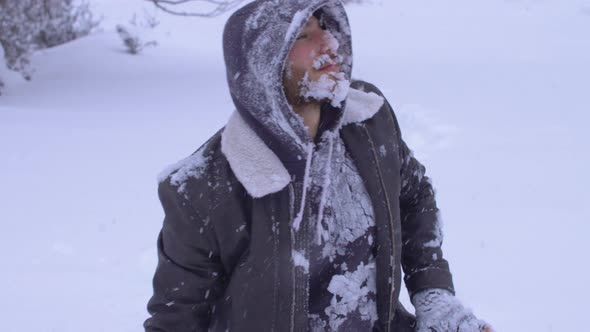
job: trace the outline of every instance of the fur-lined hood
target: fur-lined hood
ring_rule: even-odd
[[[300,117],[294,113],[284,93],[282,77],[289,52],[299,33],[313,14],[321,8],[323,15],[323,23],[339,42],[338,54],[342,60],[340,68],[349,80],[352,68],[352,51],[350,29],[345,10],[339,0],[259,0],[251,2],[234,13],[228,20],[225,27],[223,39],[224,55],[230,92],[237,111],[243,120],[253,131],[283,163],[291,175],[302,176],[306,163],[308,147],[312,142]],[[344,107],[332,110],[337,113],[330,130],[337,130],[343,119]]]

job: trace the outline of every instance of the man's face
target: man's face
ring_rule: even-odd
[[[318,19],[312,16],[300,33],[292,47],[286,61],[286,67],[283,77],[283,81],[288,100],[293,104],[302,98],[302,87],[306,82],[310,83],[317,82],[322,78],[335,81],[334,74],[340,73],[339,58],[336,54],[338,47],[338,42],[334,36],[327,30],[323,30]]]

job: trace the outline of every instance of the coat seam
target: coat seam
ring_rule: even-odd
[[[276,331],[277,317],[277,303],[278,293],[279,263],[279,257],[278,244],[279,240],[278,237],[277,228],[278,226],[274,217],[274,206],[271,212],[271,219],[272,223],[271,230],[273,233],[273,246],[274,268],[273,299],[273,307],[271,327],[271,331]]]
[[[377,169],[378,175],[383,191],[385,197],[388,215],[389,227],[389,234],[392,241],[391,245],[392,257],[395,254],[394,249],[394,241],[393,230],[392,215],[389,197],[387,193],[387,190],[383,181],[383,176],[375,150],[375,145],[365,124],[363,128],[367,136],[367,138],[371,146],[371,150],[375,165]],[[393,299],[393,285],[395,276],[393,263],[392,265],[390,260],[390,270],[391,280],[389,284],[389,306],[387,324],[387,331],[389,332],[391,329],[391,324],[390,322],[393,317],[392,313]]]
[[[295,325],[294,321],[295,317],[295,302],[296,292],[295,271],[294,266],[288,265],[291,269],[291,284],[292,290],[291,294],[292,298],[290,317],[290,329],[289,327],[290,332],[294,332]],[[294,234],[291,228],[290,223],[293,221],[295,214],[294,215],[295,202],[296,204],[295,189],[291,182],[289,185],[290,191],[289,189],[290,195],[290,202],[294,203],[290,205],[289,227],[290,231],[291,245],[292,247],[294,239]]]

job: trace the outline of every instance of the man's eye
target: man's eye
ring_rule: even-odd
[[[305,39],[309,36],[306,34],[302,34],[298,36],[297,39],[297,40],[304,39]]]

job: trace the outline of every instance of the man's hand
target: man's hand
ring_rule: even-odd
[[[485,322],[476,318],[470,310],[466,309],[454,295],[447,290],[439,289],[429,289],[420,292],[414,295],[412,300],[416,310],[416,318],[417,322],[416,331],[419,332],[493,332],[491,326]]]

